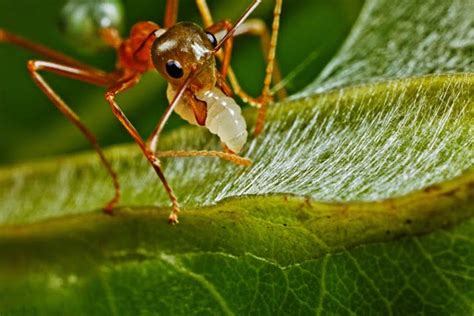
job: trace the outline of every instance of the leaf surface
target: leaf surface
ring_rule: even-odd
[[[245,169],[208,158],[179,158],[164,160],[165,173],[184,206],[180,225],[174,227],[166,224],[168,200],[156,177],[133,144],[107,150],[123,185],[122,205],[112,218],[98,211],[112,194],[111,184],[93,152],[39,163],[17,165],[0,170],[0,313],[5,314],[123,314],[248,314],[472,314],[474,294],[473,272],[474,190],[474,129],[472,57],[461,44],[451,52],[445,37],[425,43],[426,61],[432,57],[432,68],[421,66],[415,72],[404,69],[406,47],[400,46],[399,57],[389,49],[382,55],[379,50],[393,34],[385,30],[430,29],[457,35],[456,39],[469,46],[471,36],[461,18],[469,8],[469,2],[457,1],[413,3],[405,0],[397,5],[411,9],[396,18],[386,17],[382,12],[393,8],[389,0],[373,0],[368,2],[348,42],[316,83],[291,100],[276,105],[270,110],[265,135],[249,142],[244,154],[254,160],[254,165]],[[187,126],[162,138],[162,149],[218,148],[217,141],[202,130]],[[459,63],[438,62],[429,48],[442,48]],[[420,30],[409,43],[419,56],[416,45],[428,35]],[[373,49],[364,55],[357,54],[366,48],[364,32],[368,32]],[[397,59],[400,72],[393,73],[389,66]],[[366,68],[373,61],[380,62],[376,68]],[[245,114],[252,120],[256,112],[250,111]]]

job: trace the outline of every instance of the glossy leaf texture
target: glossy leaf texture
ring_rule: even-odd
[[[156,178],[134,145],[112,148],[107,151],[123,182],[124,196],[120,207],[112,218],[98,211],[112,194],[111,183],[92,152],[39,163],[18,165],[0,170],[0,314],[7,314],[206,314],[398,314],[470,315],[473,311],[474,287],[474,220],[474,134],[472,33],[466,23],[469,1],[406,1],[368,0],[346,44],[314,84],[289,100],[271,108],[265,135],[251,141],[243,154],[255,160],[252,167],[244,169],[209,158],[181,158],[164,160],[165,172],[185,207],[178,227],[166,224],[168,201]],[[218,148],[217,141],[204,131],[189,126],[162,137],[162,149]],[[256,112],[248,111],[247,116],[252,119]]]

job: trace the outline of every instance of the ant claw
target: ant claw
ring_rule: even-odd
[[[103,209],[104,210],[102,211],[108,215],[114,215],[114,209],[116,205],[119,202],[120,196],[119,190],[118,192],[117,190],[116,194],[113,199],[109,201]],[[118,188],[117,189],[118,191]]]
[[[168,223],[174,225],[179,223],[178,219],[178,215],[174,213],[170,214],[170,215],[168,219]]]
[[[103,212],[108,215],[112,215],[110,216],[114,215],[114,213],[113,206],[109,205],[107,205],[103,208]]]

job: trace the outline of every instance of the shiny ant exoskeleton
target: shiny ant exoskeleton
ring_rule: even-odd
[[[162,182],[172,203],[173,209],[169,217],[169,223],[177,223],[180,208],[173,190],[168,183],[160,166],[159,157],[196,156],[213,156],[225,159],[241,165],[249,165],[251,161],[237,155],[247,140],[246,124],[239,107],[232,97],[232,90],[246,102],[260,107],[254,134],[258,134],[262,131],[267,106],[272,100],[270,86],[273,74],[279,81],[279,72],[274,66],[277,38],[282,0],[276,0],[271,37],[263,21],[247,19],[262,0],[254,0],[234,24],[227,20],[214,23],[205,0],[196,0],[197,6],[204,21],[205,29],[188,22],[176,23],[178,10],[178,0],[167,0],[163,28],[152,22],[139,22],[132,27],[129,38],[121,39],[116,23],[119,18],[118,10],[113,10],[118,0],[102,0],[107,6],[101,7],[89,1],[70,1],[70,14],[90,11],[97,27],[96,34],[103,42],[117,51],[117,65],[115,71],[108,73],[85,64],[51,49],[28,40],[0,28],[0,42],[7,42],[46,57],[49,61],[33,60],[28,61],[28,69],[34,81],[54,104],[84,135],[92,145],[112,178],[115,189],[115,195],[103,209],[110,214],[120,198],[120,186],[118,178],[91,131],[82,123],[78,117],[41,76],[39,72],[44,71],[90,83],[96,85],[106,87],[105,98],[110,105],[113,113],[137,143]],[[167,92],[169,104],[158,124],[147,141],[142,138],[116,102],[115,96],[138,83],[142,74],[155,69],[169,82]],[[230,66],[233,37],[243,34],[260,35],[267,58],[267,66],[262,95],[257,98],[252,98],[241,89]],[[206,127],[210,132],[217,135],[225,146],[225,152],[209,151],[182,151],[158,152],[157,148],[159,136],[165,124],[173,111],[192,124]],[[221,60],[219,71],[216,65],[215,56]],[[228,77],[233,89],[225,82]]]

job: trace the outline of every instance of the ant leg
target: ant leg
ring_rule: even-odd
[[[264,56],[269,56],[271,51],[271,39],[269,30],[267,26],[263,20],[259,19],[251,19],[245,23],[236,31],[235,36],[244,35],[248,35],[257,36],[260,38],[262,49]],[[282,78],[281,71],[280,71],[276,57],[273,54],[273,83],[276,84],[281,82]],[[229,72],[229,79],[234,89],[236,94],[249,97],[245,92],[241,89],[239,84],[233,71],[231,75]],[[287,91],[283,88],[277,91],[278,99],[281,100],[287,98]]]
[[[262,90],[261,99],[261,106],[259,110],[256,122],[254,133],[255,135],[259,135],[263,130],[266,113],[268,104],[271,100],[270,89],[271,82],[274,69],[274,65],[276,52],[276,48],[279,30],[282,0],[276,0],[276,2],[273,15],[274,15],[272,26],[272,34],[271,34],[269,50],[267,56],[267,64],[265,77],[264,82],[264,86]]]
[[[197,156],[206,157],[216,157],[225,160],[229,161],[237,165],[244,166],[249,166],[253,163],[250,159],[240,156],[232,152],[213,151],[207,150],[190,150],[182,151],[184,150],[170,151],[158,151],[157,148],[159,135],[160,134],[156,132],[160,130],[157,128],[150,136],[148,140],[151,152],[155,153],[156,157],[162,158],[169,157],[199,157]]]
[[[209,28],[210,26],[214,24],[211,12],[210,11],[206,0],[196,0],[196,4],[200,13],[201,17],[203,21],[204,25],[205,28]]]
[[[0,42],[5,42],[32,52],[47,58],[58,63],[65,65],[72,66],[85,70],[92,72],[98,71],[93,67],[82,63],[64,54],[54,50],[42,45],[29,40],[25,38],[0,28]]]
[[[138,82],[139,76],[136,75],[129,78],[127,78],[119,82],[107,90],[105,97],[112,109],[113,113],[122,124],[138,145],[162,182],[165,189],[172,203],[172,207],[173,209],[169,217],[168,221],[173,224],[178,223],[178,214],[181,210],[176,197],[171,187],[168,183],[161,168],[160,163],[157,157],[149,148],[136,129],[128,119],[115,100],[116,95],[132,87]]]
[[[95,68],[81,62],[64,54],[40,44],[34,42],[23,37],[0,28],[0,42],[6,42],[42,56],[64,65],[74,66],[83,69],[87,69],[91,71],[95,71]],[[122,42],[122,40],[117,29],[111,28],[104,28],[100,30],[100,35],[102,39],[106,44],[115,49],[118,49]]]
[[[167,0],[166,5],[165,13],[164,22],[163,24],[164,28],[168,28],[172,26],[176,23],[177,19],[179,3],[179,0]]]
[[[156,151],[156,156],[161,158],[170,157],[215,157],[223,159],[231,162],[237,165],[244,166],[249,166],[253,163],[250,159],[231,153],[218,151],[198,150],[189,150],[185,151]]]
[[[115,191],[114,197],[104,206],[104,211],[111,214],[114,207],[119,201],[120,197],[120,186],[117,175],[110,164],[92,132],[82,123],[76,113],[60,98],[38,72],[45,71],[59,75],[101,86],[105,86],[111,83],[110,77],[106,74],[98,70],[94,72],[87,70],[45,61],[35,61],[33,60],[28,62],[28,69],[34,81],[59,110],[77,127],[88,140],[99,156],[102,163],[112,179]]]

